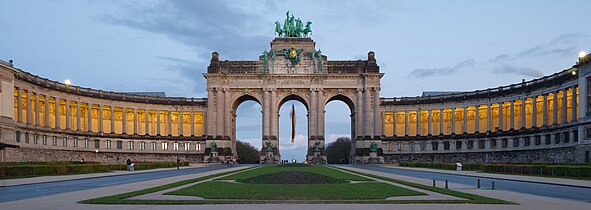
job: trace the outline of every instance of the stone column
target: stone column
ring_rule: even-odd
[[[572,94],[571,92],[572,96],[571,102],[572,110],[572,121],[574,122],[578,120],[577,117],[578,106],[577,101],[576,86],[572,86],[572,90],[571,88]]]
[[[416,111],[417,115],[415,116],[417,116],[416,125],[416,135],[419,136],[421,135],[420,129],[422,127],[420,126],[421,122],[420,117],[421,119],[420,112],[422,110],[418,109]]]
[[[31,96],[30,91],[26,91],[26,124],[32,125],[32,111]]]
[[[363,89],[359,88],[357,90],[357,98],[356,109],[355,118],[357,126],[355,133],[356,133],[357,138],[362,137],[363,137],[364,133],[363,126],[364,122],[363,109],[363,97],[362,90]],[[394,113],[395,115],[397,114],[395,113]]]
[[[127,134],[127,109],[126,107],[122,107],[122,134]]]
[[[537,126],[537,104],[536,106],[537,100],[537,96],[534,96],[532,99],[532,128],[538,127]]]
[[[374,130],[373,127],[373,119],[374,121],[373,111],[371,105],[371,88],[366,87],[364,93],[365,97],[365,107],[364,111],[365,119],[365,126],[364,130],[365,132],[365,136],[371,138]]]
[[[70,104],[70,100],[67,99],[66,102],[66,130],[71,130],[71,115]]]
[[[272,89],[270,95],[271,93],[270,102],[270,107],[269,107],[271,111],[270,110],[271,122],[271,135],[275,136],[277,139],[277,141],[279,137],[279,133],[278,122],[279,114],[277,102],[277,91],[276,89]]]
[[[552,125],[554,125],[558,124],[558,91],[554,91],[556,92],[553,92],[553,121]]]
[[[316,91],[313,87],[310,91],[309,120],[310,121],[309,128],[310,132],[309,137],[312,138],[308,140],[313,140],[313,141],[317,140],[317,131],[318,127],[317,122],[317,111],[316,107],[317,101],[316,103],[317,97],[317,93]]]
[[[468,106],[466,106],[465,108],[464,106],[463,119],[463,130],[462,128],[463,133],[467,133],[467,118],[468,120],[467,114],[468,110]]]
[[[568,106],[567,93],[567,89],[565,89],[563,90],[562,105],[562,118],[561,123],[566,123],[567,121],[567,110]]]
[[[49,128],[50,128],[50,110],[49,101],[50,97],[49,95],[45,95],[45,111],[44,115],[45,121],[44,127]]]
[[[93,112],[93,105],[89,103],[87,105],[88,109],[87,107],[87,124],[88,128],[87,131],[89,132],[93,132],[92,114]]]
[[[455,134],[455,111],[456,109],[457,108],[453,107],[451,109],[451,134]]]
[[[405,136],[409,136],[409,113],[408,111],[404,111],[405,113]]]
[[[17,122],[23,123],[22,108],[22,91],[24,91],[20,88],[18,88],[17,91]]]
[[[77,129],[75,130],[80,131],[82,130],[81,127],[81,112],[80,101],[77,101],[76,104],[76,115],[77,113],[76,121]]]
[[[103,104],[99,105],[99,112],[98,121],[99,133],[103,133],[104,129],[103,128],[103,105],[101,105]]]
[[[263,145],[266,145],[264,144],[265,142],[264,141],[268,140],[270,135],[270,98],[269,93],[266,88],[263,88],[263,99],[262,110],[263,120],[262,124],[263,130]]]
[[[440,109],[440,135],[443,135],[444,133],[444,109]]]
[[[170,137],[172,134],[172,110],[168,110],[166,111],[168,114],[168,119],[167,123],[168,121],[167,127],[168,125],[167,132]],[[219,121],[220,123],[224,121]]]
[[[134,118],[133,124],[134,128],[133,129],[133,133],[134,135],[138,134],[138,120],[137,109],[135,108],[133,108],[133,120]]]
[[[195,123],[194,115],[194,111],[191,111],[190,114],[190,134],[191,136],[195,136],[195,126],[193,125],[195,125],[194,121]]]
[[[232,127],[231,125],[232,119],[235,119],[234,114],[231,112],[233,111],[231,107],[230,96],[229,88],[225,88],[224,91],[224,110],[225,108],[224,115],[224,131],[225,131],[224,135],[224,139],[229,139],[232,141],[236,139],[231,139],[232,133]],[[232,150],[235,154],[235,149],[233,148],[235,144],[231,144],[232,148]],[[181,120],[181,124],[182,126],[182,122]]]
[[[148,109],[143,110],[145,111],[145,135],[149,135],[149,127],[150,129],[149,122],[150,118],[149,111]],[[203,127],[205,127],[204,125]]]
[[[110,128],[111,126],[111,133],[115,133],[114,129],[115,127],[115,114],[114,116],[115,111],[115,107],[111,105],[110,107],[111,121]]]
[[[183,127],[183,112],[181,111],[179,111],[179,116],[178,121],[179,121],[178,125],[178,129],[177,129],[179,133],[179,136],[183,136],[183,131],[185,130],[181,127]]]
[[[55,97],[55,119],[56,127],[54,128],[61,129],[60,114],[61,116],[60,102],[61,98],[60,100],[58,97]],[[20,111],[20,108],[19,109]]]
[[[325,116],[324,97],[323,90],[319,89],[317,96],[316,104],[317,116],[318,125],[317,136],[320,139],[325,140],[325,125],[324,127],[325,120],[324,116]]]
[[[219,138],[223,138],[224,133],[225,135],[224,128],[224,124],[225,126],[224,119],[224,99],[223,92],[219,87],[217,90],[216,103],[216,107],[217,109],[216,114],[217,118],[216,121],[217,132],[216,139]],[[172,129],[169,129],[169,135],[171,130]],[[170,122],[169,120],[169,124],[170,126]]]
[[[157,120],[156,118],[157,122],[157,127],[156,125],[157,129],[156,134],[159,135],[161,135],[161,123],[160,114],[160,110],[157,110],[157,118],[156,116]]]
[[[543,97],[543,102],[542,106],[543,114],[543,120],[542,125],[539,126],[544,126],[548,124],[548,113],[547,98],[547,94],[544,94]]]
[[[397,136],[396,129],[396,124],[397,120],[396,117],[397,119],[396,114],[396,110],[394,110],[393,113],[393,136],[395,137]]]
[[[36,96],[35,99],[35,124],[36,126],[40,126],[40,106],[39,99],[40,95],[38,93],[34,95]],[[565,98],[566,100],[566,97]]]
[[[216,118],[214,109],[215,107],[215,95],[213,91],[213,88],[209,87],[208,89],[207,87],[208,95],[208,100],[207,105],[208,103],[207,110],[207,115],[208,116],[204,115],[208,119],[204,127],[206,127],[207,133],[204,133],[205,136],[206,134],[207,140],[215,138],[216,133],[215,135],[216,130],[215,125],[215,119],[218,119]],[[263,132],[264,130],[264,121],[263,119]],[[264,102],[262,106],[264,110]],[[265,135],[264,131],[262,135]],[[158,116],[157,119],[159,118]]]
[[[492,109],[491,107],[492,103],[488,103],[490,104],[487,104],[487,130],[488,132],[492,132]]]
[[[514,104],[515,106],[514,100],[511,100],[510,103],[510,112],[509,129],[512,130],[515,128],[515,121],[514,123],[515,115],[515,111]]]
[[[374,122],[373,124],[374,128],[374,132],[374,134],[373,132],[374,139],[377,135],[379,139],[383,135],[382,128],[380,109],[379,94],[380,88],[379,86],[373,89],[373,102],[374,108],[373,106]],[[419,113],[417,113],[417,117],[420,117]],[[419,130],[417,130],[417,134],[419,134]],[[417,120],[417,126],[419,121],[420,120]],[[321,109],[324,110],[324,109],[325,108]]]
[[[503,120],[504,122],[503,109],[503,102],[499,102],[499,125],[498,123],[499,127],[499,131],[504,131],[504,125]]]
[[[428,120],[427,118],[428,124],[428,135],[432,135],[432,114],[430,108],[428,111]]]
[[[522,99],[521,114],[521,128],[524,129],[525,129],[526,125],[526,99]]]
[[[478,105],[475,105],[475,133],[479,133],[480,132],[479,129],[480,125],[479,127],[479,109],[480,105],[476,104]]]

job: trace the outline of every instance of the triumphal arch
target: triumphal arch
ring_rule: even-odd
[[[235,152],[236,136],[236,110],[242,102],[250,100],[257,102],[262,106],[262,139],[263,151],[273,151],[275,161],[279,160],[279,109],[286,101],[296,100],[304,104],[307,110],[308,134],[308,147],[307,160],[321,162],[326,161],[325,142],[325,105],[334,100],[339,100],[347,104],[351,112],[352,153],[358,148],[369,148],[372,144],[381,146],[380,137],[382,132],[379,96],[381,74],[373,52],[369,52],[367,60],[345,61],[331,61],[317,48],[314,40],[309,37],[311,21],[307,23],[305,28],[300,20],[288,15],[283,26],[276,21],[276,34],[278,35],[271,43],[270,50],[265,50],[256,61],[221,61],[219,53],[213,52],[210,64],[204,76],[207,81],[208,102],[207,107],[207,146],[214,142],[219,147],[229,147]],[[266,148],[271,144],[276,148]]]

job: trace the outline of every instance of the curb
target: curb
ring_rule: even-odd
[[[405,167],[406,168],[396,168],[398,167],[392,169],[407,170],[422,172],[433,173],[441,174],[454,175],[461,176],[472,177],[488,179],[495,179],[509,181],[525,182],[532,183],[543,184],[561,186],[573,187],[591,189],[591,186],[585,186],[566,184],[559,183],[555,183],[536,181],[524,180],[520,180],[505,178],[488,177],[484,176],[470,175],[459,174],[451,173],[447,173],[443,171],[426,171],[409,168]],[[393,167],[389,167],[379,166],[378,167],[387,168],[391,168]]]

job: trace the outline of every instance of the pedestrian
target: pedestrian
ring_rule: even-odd
[[[127,170],[130,171],[131,171],[131,169],[132,161],[129,159],[128,158],[126,162],[127,166]]]
[[[177,157],[177,170],[180,170],[180,157]]]

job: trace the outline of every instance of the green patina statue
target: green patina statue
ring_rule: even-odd
[[[266,142],[267,150],[269,152],[273,152],[274,145],[271,141],[267,141],[269,142]]]
[[[275,33],[280,37],[306,37],[312,32],[311,27],[312,22],[311,21],[307,21],[305,27],[302,20],[298,18],[296,19],[292,14],[290,17],[289,10],[286,14],[286,18],[284,21],[283,27],[281,27],[281,25],[279,21],[274,22],[276,26],[275,29]]]
[[[211,151],[213,152],[217,152],[217,144],[214,142],[213,141],[210,145]]]
[[[320,152],[320,142],[318,141],[316,141],[314,145],[314,152]]]
[[[376,144],[375,141],[372,141],[370,145],[370,152],[377,152],[378,148],[377,142]]]

